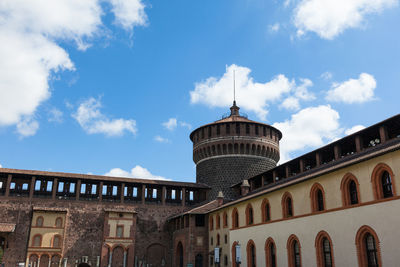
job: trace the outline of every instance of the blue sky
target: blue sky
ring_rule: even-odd
[[[282,161],[295,157],[363,127],[371,125],[398,113],[400,74],[400,13],[398,0],[363,0],[359,1],[309,0],[263,1],[259,0],[205,1],[96,0],[80,1],[61,0],[57,1],[43,0],[38,2],[5,0],[0,3],[0,153],[1,167],[11,168],[131,176],[145,178],[164,178],[181,181],[195,181],[195,166],[192,160],[192,145],[189,139],[190,132],[198,126],[217,120],[228,111],[232,101],[232,72],[236,72],[237,103],[249,118],[274,125],[283,132],[282,147]]]

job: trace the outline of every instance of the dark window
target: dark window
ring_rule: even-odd
[[[356,184],[354,180],[351,180],[349,184],[350,203],[350,204],[354,205],[352,204],[358,204],[358,199],[357,188]]]
[[[255,125],[255,134],[258,135],[259,135],[259,129],[258,125]]]
[[[269,221],[270,219],[270,206],[267,202],[264,207],[265,209],[265,221]]]
[[[233,216],[232,227],[235,228],[239,227],[239,219],[237,211],[235,211],[237,210],[233,211]]]
[[[246,134],[250,134],[250,125],[248,124],[246,124]]]
[[[248,220],[248,224],[251,225],[253,224],[253,209],[250,207],[249,206],[248,213],[248,217],[249,215]]]
[[[225,241],[225,245],[226,244],[228,243],[228,239],[226,234],[224,237]]]
[[[382,187],[383,197],[386,198],[391,197],[393,196],[392,187],[392,183],[390,174],[386,171],[384,172],[383,173],[381,179]]]
[[[287,217],[289,217],[293,216],[292,200],[289,196],[286,200],[287,212]]]
[[[230,124],[226,124],[226,134],[230,134]]]
[[[202,128],[201,131],[201,138],[204,138],[204,128]]]
[[[240,123],[236,123],[236,134],[240,134]]]
[[[250,266],[248,267],[256,267],[256,264],[255,249],[254,245],[250,245],[250,264],[249,264]]]
[[[220,135],[220,125],[218,123],[217,128],[217,135]]]
[[[322,242],[324,259],[324,267],[331,267],[332,265],[331,247],[330,244],[329,240],[325,237]]]
[[[296,267],[300,267],[301,265],[300,254],[300,250],[298,242],[296,241],[297,240],[293,241],[293,254],[294,266]]]
[[[220,236],[221,235],[217,234],[217,244],[215,245],[219,246],[220,244]]]
[[[228,257],[226,254],[224,257],[224,265],[227,266],[228,264]]]
[[[318,211],[323,211],[324,209],[324,202],[322,190],[319,189],[317,192],[317,197]]]
[[[263,136],[266,136],[267,135],[266,131],[266,127],[264,125],[263,128]]]
[[[195,217],[195,223],[196,227],[204,227],[205,225],[205,215],[197,214]]]
[[[212,130],[210,126],[208,129],[208,137],[211,137]]]
[[[210,244],[213,245],[213,237],[211,237]]]
[[[274,245],[271,242],[269,246],[270,256],[270,260],[271,266],[269,267],[276,267],[276,254]]]
[[[378,267],[379,265],[378,266],[377,250],[374,237],[370,234],[368,233],[365,237],[366,256],[367,258],[368,267]]]

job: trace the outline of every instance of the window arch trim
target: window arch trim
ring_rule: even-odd
[[[223,228],[227,228],[228,226],[228,216],[226,211],[224,211],[223,216]]]
[[[318,183],[314,183],[310,191],[311,207],[311,211],[314,212],[320,212],[326,210],[326,205],[325,192],[322,186]],[[322,193],[322,210],[320,210],[319,204],[318,193],[319,189]]]
[[[249,203],[246,207],[246,212],[245,210],[246,218],[246,224],[247,226],[255,224],[254,223],[254,210],[251,204]]]
[[[289,218],[294,216],[294,202],[292,196],[289,192],[285,192],[282,197],[281,203],[282,207],[282,212],[283,218]],[[287,201],[290,197],[291,203],[291,214],[289,214],[289,208],[287,204]]]
[[[236,260],[236,245],[238,245],[238,242],[236,241],[234,242],[233,242],[231,250],[232,262],[232,267],[237,267]]]
[[[246,249],[247,265],[249,267],[257,266],[257,259],[256,250],[256,246],[253,240],[251,238],[247,243]],[[252,266],[251,263],[252,263],[251,256],[251,247],[255,248],[254,249],[254,261]]]
[[[60,228],[64,227],[63,226],[63,221],[62,217],[57,217],[55,221],[55,227]],[[60,226],[57,225],[58,220],[59,221],[61,222]]]
[[[377,258],[379,267],[380,266],[382,266],[382,261],[380,247],[380,242],[378,236],[374,230],[369,226],[367,225],[363,225],[357,232],[355,241],[357,250],[358,261],[359,267],[367,267],[368,265],[366,251],[364,244],[364,239],[367,234],[371,234],[375,240],[375,244],[377,252]]]
[[[220,229],[220,217],[219,212],[216,216],[216,229]]]
[[[62,236],[58,234],[57,234],[55,235],[54,235],[51,241],[51,247],[54,248],[61,248],[62,246]],[[54,244],[56,237],[59,239],[59,243],[56,247],[55,244],[55,242]]]
[[[373,188],[375,200],[383,199],[384,198],[383,194],[381,178],[382,175],[385,171],[388,172],[391,178],[392,188],[392,195],[394,196],[396,195],[395,182],[395,176],[392,170],[387,164],[383,163],[379,163],[374,169],[371,176],[371,181]]]
[[[264,198],[262,203],[261,206],[262,221],[265,222],[267,222],[271,220],[271,209],[269,201],[267,198]],[[268,207],[269,215],[266,209],[266,207]]]
[[[44,223],[44,217],[43,216],[39,216],[36,218],[36,222],[35,226],[38,227],[43,227]],[[41,222],[39,226],[39,221],[41,218]]]
[[[232,229],[236,229],[239,228],[240,224],[239,216],[237,208],[234,208],[231,215],[232,217]]]
[[[300,266],[302,266],[302,260],[301,247],[301,243],[300,243],[298,238],[296,235],[292,234],[293,235],[289,236],[287,243],[287,248],[288,254],[287,252],[288,258],[288,265],[289,267],[293,267],[295,266],[293,250],[294,241],[296,241],[299,247],[300,262]]]
[[[361,204],[361,198],[360,191],[359,187],[360,187],[358,180],[352,173],[346,173],[342,179],[340,187],[341,188],[342,196],[342,202],[343,206],[348,206],[352,205],[351,202],[350,195],[349,186],[351,181],[354,181],[356,186],[357,193],[357,197],[358,203],[353,205]]]
[[[272,258],[270,254],[270,247],[273,246],[275,251],[275,264],[276,262],[276,246],[274,241],[272,237],[270,237],[266,240],[264,248],[265,252],[265,257],[266,267],[271,267],[272,265],[271,258]]]
[[[33,236],[31,246],[33,247],[41,247],[42,245],[42,236],[41,234],[37,234]],[[39,238],[39,242],[38,246],[35,245],[35,242],[36,238]]]
[[[209,220],[209,229],[210,231],[213,230],[214,226],[213,217],[214,216],[210,215]]]
[[[327,232],[322,230],[317,235],[315,239],[315,244],[317,260],[317,266],[320,267],[324,267],[325,265],[324,260],[323,241],[325,237],[329,242],[330,246],[330,253],[331,255],[332,267],[336,266],[335,265],[334,258],[333,243],[328,233]]]

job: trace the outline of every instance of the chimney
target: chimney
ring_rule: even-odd
[[[223,191],[219,191],[219,192],[216,199],[218,202],[218,206],[221,206],[222,205],[224,200],[224,196],[222,192]]]
[[[241,196],[245,196],[249,193],[250,189],[250,186],[248,180],[243,180],[243,182],[241,186]]]

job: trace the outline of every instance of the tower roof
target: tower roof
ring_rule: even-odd
[[[235,122],[241,122],[257,124],[265,126],[267,126],[276,130],[279,134],[279,139],[283,138],[282,137],[282,133],[279,130],[272,126],[268,124],[263,123],[247,119],[247,115],[239,113],[240,107],[236,106],[236,101],[233,101],[233,105],[230,108],[231,111],[229,115],[225,115],[219,120],[201,126],[192,131],[190,135],[190,139],[193,140],[192,138],[194,133],[198,130],[205,127],[224,123]]]

